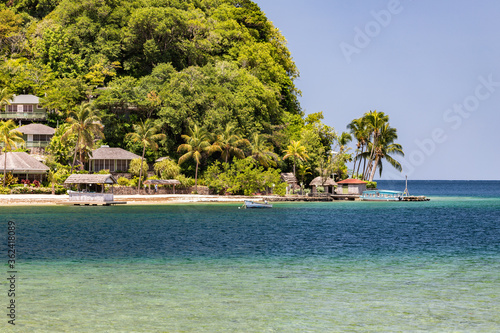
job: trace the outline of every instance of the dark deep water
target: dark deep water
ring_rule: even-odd
[[[31,331],[48,332],[126,331],[147,332],[284,331],[288,332],[433,330],[438,331],[496,331],[500,329],[500,181],[408,181],[410,194],[429,196],[431,202],[369,202],[281,203],[268,210],[238,210],[238,204],[211,204],[97,207],[61,207],[57,206],[1,207],[3,226],[0,237],[6,239],[8,219],[16,222],[16,245],[19,282],[19,326]],[[381,182],[378,188],[404,190],[404,182]]]

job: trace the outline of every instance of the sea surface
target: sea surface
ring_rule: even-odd
[[[0,332],[445,332],[500,332],[500,181],[408,181],[410,194],[429,196],[430,202],[370,202],[278,203],[271,209],[258,210],[238,209],[239,204],[127,205],[111,207],[78,207],[56,206],[0,207],[0,235],[3,246],[0,301]],[[16,229],[15,297],[7,296],[10,287],[7,243],[8,221],[14,221]],[[378,188],[404,190],[404,182],[381,182]],[[11,298],[15,299],[15,327],[8,323],[8,308]]]

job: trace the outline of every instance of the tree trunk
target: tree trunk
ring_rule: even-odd
[[[366,179],[364,177],[364,175],[366,167],[366,157],[363,157],[363,171],[362,180]]]
[[[71,169],[70,174],[74,173],[73,172],[74,167],[76,159],[77,150],[79,145],[79,134],[77,137],[75,148],[73,160]]]
[[[145,152],[145,147],[146,147],[144,144],[142,156],[141,158],[140,171],[138,185],[138,194],[140,194],[141,183],[142,175],[142,169],[143,163]]]
[[[6,168],[7,152],[7,148],[5,148],[4,157],[4,170],[3,183],[3,187],[5,187],[6,179]]]
[[[380,156],[377,155],[375,159],[375,163],[373,164],[369,180],[370,182],[373,181],[374,176],[380,159]]]
[[[195,191],[197,194],[197,180],[198,168],[199,164],[197,160],[196,162],[195,177]]]

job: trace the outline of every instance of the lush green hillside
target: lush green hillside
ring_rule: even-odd
[[[180,137],[196,124],[213,134],[221,134],[230,124],[243,139],[255,138],[282,158],[287,152],[292,140],[299,141],[308,151],[308,159],[301,162],[303,174],[310,179],[328,158],[335,135],[333,129],[321,123],[321,112],[305,118],[300,108],[297,97],[299,93],[294,84],[298,71],[287,48],[285,39],[254,2],[247,0],[83,0],[79,1],[59,0],[36,0],[8,1],[0,3],[0,87],[6,87],[14,94],[31,93],[43,97],[43,104],[54,112],[50,120],[52,124],[64,122],[70,111],[77,109],[84,101],[90,101],[104,124],[104,143],[129,149],[137,153],[142,152],[142,145],[125,138],[141,120],[152,119],[166,138],[159,142],[159,151],[146,150],[146,158],[151,162],[155,157],[168,155],[176,159],[180,156],[176,149],[185,141]],[[279,159],[277,167],[289,171],[297,161],[295,157],[285,160]],[[215,153],[201,168],[205,168],[215,159],[221,159],[221,153]],[[253,154],[251,146],[243,147],[247,156]],[[193,168],[192,164],[184,167],[189,174]]]

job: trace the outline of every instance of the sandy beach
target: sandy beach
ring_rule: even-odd
[[[168,204],[191,203],[208,203],[212,202],[217,203],[229,203],[227,202],[241,203],[245,200],[264,201],[275,201],[279,198],[275,196],[260,196],[256,197],[234,196],[200,195],[169,194],[165,195],[114,195],[114,201],[124,202],[135,205],[140,204]],[[62,202],[68,202],[68,195],[27,194],[12,194],[10,195],[0,195],[0,205],[19,205],[23,206],[34,205],[55,205]]]

